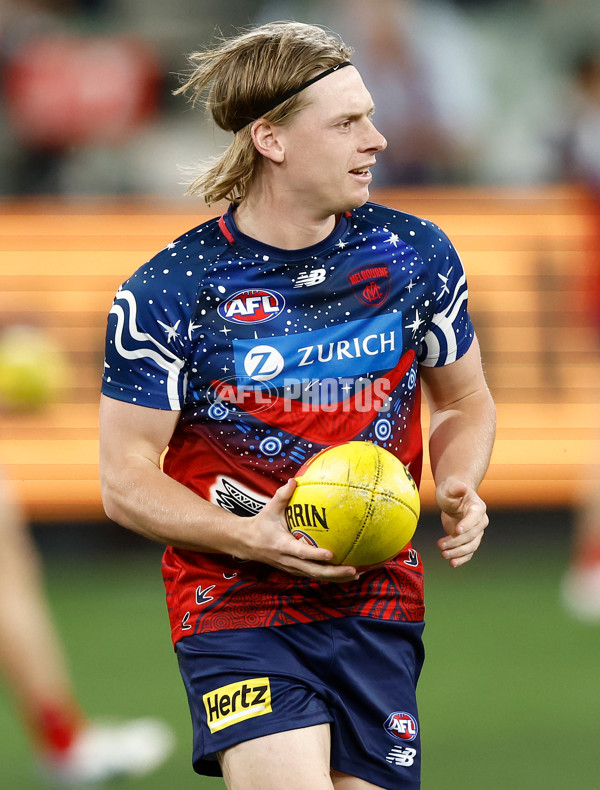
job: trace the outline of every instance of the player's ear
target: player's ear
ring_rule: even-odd
[[[269,159],[277,163],[283,162],[285,153],[285,149],[283,143],[278,134],[280,127],[277,126],[262,118],[254,122],[251,131],[253,141],[256,148],[259,153]]]

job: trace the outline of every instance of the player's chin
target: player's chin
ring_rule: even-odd
[[[363,187],[360,189],[356,189],[347,195],[346,203],[344,210],[350,210],[359,208],[365,204],[370,198],[370,192],[367,187]]]

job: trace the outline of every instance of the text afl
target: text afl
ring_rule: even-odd
[[[266,289],[249,289],[240,291],[229,297],[218,306],[218,313],[224,319],[237,323],[258,323],[271,320],[281,314],[285,306],[285,299],[281,294],[275,291]]]

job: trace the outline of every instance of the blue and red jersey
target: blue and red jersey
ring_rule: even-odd
[[[146,407],[182,412],[164,459],[163,471],[211,502],[240,516],[253,516],[311,455],[331,444],[352,440],[372,441],[391,451],[407,465],[418,484],[422,461],[419,366],[442,366],[461,358],[473,340],[473,329],[467,310],[467,284],[461,261],[446,235],[431,222],[371,202],[341,217],[329,237],[309,249],[283,250],[260,243],[237,230],[234,209],[183,234],[143,266],[118,290],[109,316],[102,392],[107,396]],[[163,568],[173,640],[202,631],[306,622],[350,615],[412,621],[423,620],[423,568],[411,544],[395,559],[345,585],[296,578],[262,563],[166,547]]]

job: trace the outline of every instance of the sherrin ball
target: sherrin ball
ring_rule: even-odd
[[[353,441],[325,448],[306,462],[295,476],[296,486],[285,512],[288,529],[298,539],[333,552],[332,563],[355,566],[360,569],[381,565],[401,552],[414,535],[420,514],[420,500],[417,486],[406,466],[390,452],[370,442]]]

